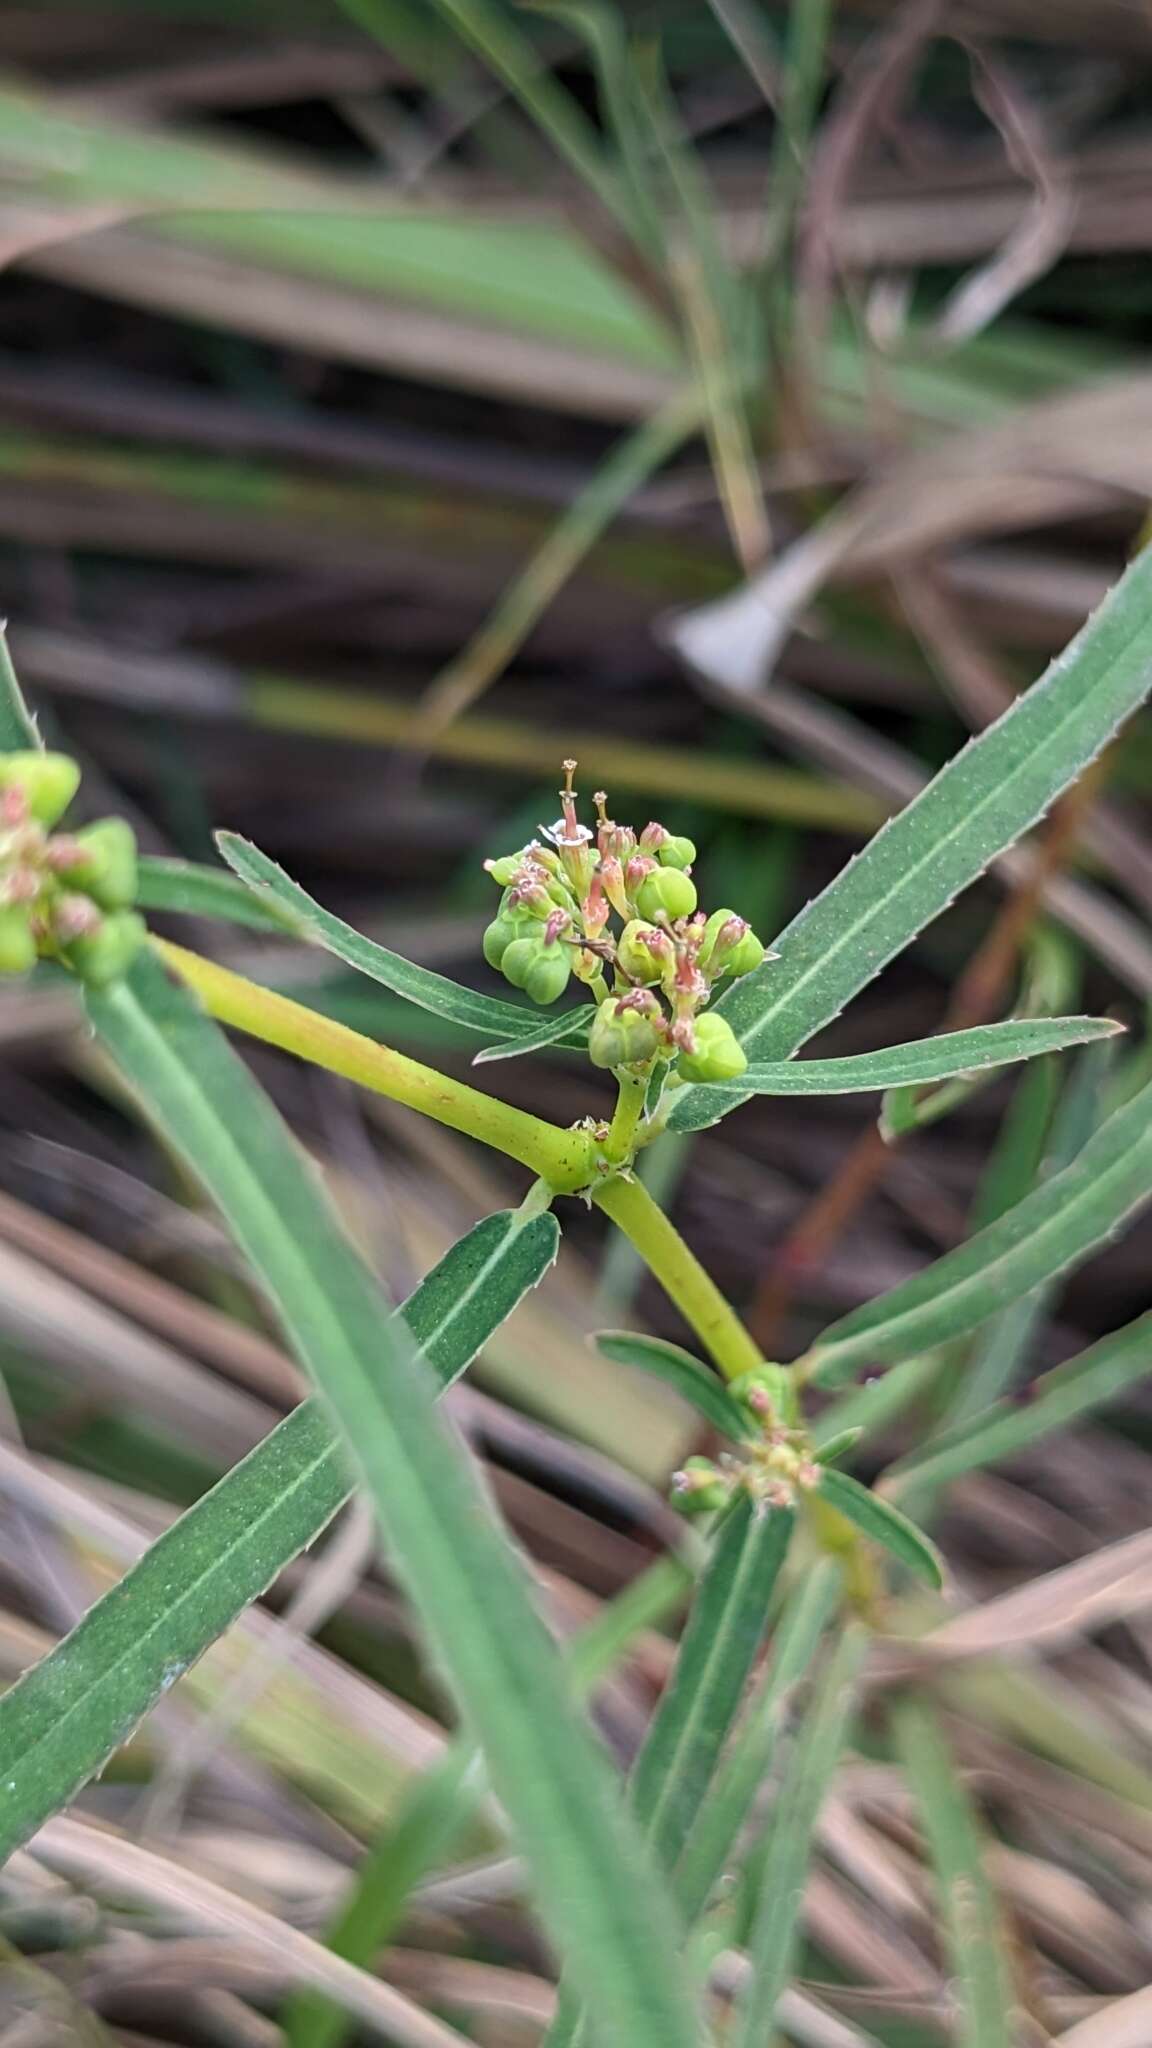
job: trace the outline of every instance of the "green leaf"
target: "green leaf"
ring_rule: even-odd
[[[137,902],[140,908],[219,919],[250,928],[307,937],[298,919],[274,900],[260,896],[225,870],[177,858],[142,856],[139,862]]]
[[[296,1352],[317,1381],[375,1506],[393,1564],[471,1731],[483,1747],[491,1780],[531,1871],[533,1895],[578,1988],[608,2038],[646,2048],[696,2048],[693,2004],[671,1907],[638,1833],[625,1812],[605,1753],[573,1707],[567,1678],[535,1604],[526,1571],[499,1526],[466,1452],[435,1416],[431,1379],[387,1321],[376,1285],[343,1233],[275,1111],[217,1029],[147,956],[125,981],[89,1001],[92,1019],[169,1142],[210,1193],[276,1309]]]
[[[352,1491],[350,1462],[318,1400],[304,1402],[174,1524],[56,1648],[0,1699],[0,1774],[12,1791],[0,1819],[0,1858],[10,1853],[97,1771],[161,1695],[266,1588],[289,1561],[318,1536]],[[474,1355],[555,1259],[559,1233],[554,1216],[540,1214],[525,1224],[515,1211],[488,1217],[452,1248],[398,1312],[445,1388],[464,1371]],[[115,1050],[120,1042],[114,1019],[107,1035]]]
[[[585,1042],[594,1012],[589,1005],[577,1013],[567,1010],[543,1019],[536,1029],[526,1032],[522,1037],[486,1047],[475,1055],[472,1062],[474,1066],[515,1058],[564,1042],[569,1047],[577,1031]]]
[[[270,898],[291,916],[296,929],[355,969],[414,1003],[471,1030],[502,1039],[520,1039],[533,1034],[538,1026],[538,1013],[465,988],[434,971],[422,968],[359,934],[351,926],[324,909],[259,849],[233,833],[219,832],[216,842],[225,861],[261,901]],[[573,1032],[571,1043],[580,1044],[580,1038]]]
[[[733,2036],[733,2048],[762,2048],[772,2039],[774,2014],[792,1975],[805,1882],[820,1811],[841,1754],[855,1700],[856,1685],[868,1645],[868,1633],[861,1624],[848,1624],[816,1685],[795,1744],[761,1851],[749,1864],[748,1937],[752,1974],[745,1993],[740,2026]]]
[[[703,1415],[711,1425],[728,1438],[738,1441],[756,1434],[750,1419],[728,1392],[717,1376],[692,1354],[670,1342],[641,1334],[621,1331],[598,1332],[594,1340],[598,1349],[613,1362],[651,1373],[669,1385]]]
[[[897,1362],[973,1328],[1058,1273],[1078,1263],[1152,1196],[1152,1086],[1151,1082],[1103,1123],[1070,1165],[1054,1175],[996,1221],[913,1278],[830,1327],[810,1354],[810,1377],[824,1383],[839,1384],[861,1366]]]
[[[857,1444],[865,1432],[861,1425],[843,1428],[814,1448],[813,1455],[815,1462],[823,1465],[834,1464]]]
[[[1091,1412],[1152,1374],[1152,1311],[1033,1381],[1023,1401],[1004,1399],[934,1440],[923,1453],[893,1466],[885,1479],[895,1489],[933,1487],[1012,1455]]]
[[[690,1925],[703,1913],[731,1858],[734,1845],[747,1824],[758,1794],[769,1778],[791,1695],[808,1671],[823,1634],[841,1602],[843,1587],[840,1569],[831,1559],[822,1559],[805,1572],[786,1597],[772,1640],[770,1665],[748,1709],[688,1841],[675,1876],[675,1894]]]
[[[673,1868],[702,1809],[767,1629],[772,1595],[788,1548],[794,1517],[788,1510],[760,1510],[744,1495],[726,1512],[716,1532],[711,1557],[696,1594],[680,1646],[673,1677],[664,1692],[635,1766],[630,1786],[631,1803],[663,1866]]]
[[[943,1561],[935,1545],[908,1517],[847,1474],[834,1469],[823,1469],[818,1490],[823,1498],[871,1539],[884,1547],[914,1574],[939,1589],[943,1586],[945,1577]]]
[[[43,748],[43,741],[22,693],[10,653],[6,625],[0,621],[0,752],[16,752]]]
[[[780,956],[734,986],[719,1007],[753,1061],[784,1062],[825,1025],[1008,847],[1043,816],[1145,698],[1152,683],[1152,550],[1143,551],[1060,658],[991,726],[962,750],[775,941]],[[699,1085],[677,1102],[674,1122],[680,1129],[705,1128],[738,1099]]]
[[[1014,2048],[1016,2003],[1006,1949],[1005,1929],[986,1871],[976,1815],[932,1705],[911,1696],[896,1704],[891,1720],[898,1750],[919,1805],[936,1875],[940,1906],[951,1957],[950,1975],[959,2008],[953,2037],[957,2048]]]
[[[907,1085],[917,1086],[1008,1064],[1119,1034],[1124,1027],[1108,1018],[1070,1017],[1058,1019],[1012,1020],[900,1045],[856,1057],[751,1065],[738,1080],[708,1084],[721,1092],[741,1095],[819,1095],[881,1091]]]

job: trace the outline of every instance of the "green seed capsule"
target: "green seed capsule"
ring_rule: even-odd
[[[765,957],[766,949],[756,934],[750,928],[728,959],[726,972],[735,978],[743,976],[753,971],[760,966]]]
[[[726,1020],[717,1014],[706,1013],[696,1018],[694,1026],[697,1048],[693,1054],[681,1053],[678,1063],[678,1071],[683,1078],[691,1082],[704,1083],[738,1078],[747,1068],[747,1059]]]
[[[600,1004],[589,1035],[589,1055],[593,1065],[605,1069],[645,1064],[653,1057],[663,1041],[657,1016],[632,1009],[621,1009],[619,996],[611,996]]]
[[[690,878],[676,868],[659,869],[644,877],[636,892],[636,904],[642,918],[654,922],[661,912],[673,921],[691,914],[697,903],[697,891]]]
[[[536,931],[539,935],[517,936],[509,944],[504,952],[499,969],[513,986],[522,989],[526,987],[528,975],[534,962],[539,958],[543,944],[543,929],[537,925]]]
[[[501,968],[504,954],[516,936],[516,928],[512,921],[501,914],[489,924],[485,931],[482,944],[483,954],[488,965],[498,972]]]
[[[80,888],[104,909],[111,911],[128,908],[135,900],[137,888],[137,853],[135,836],[130,826],[122,819],[109,817],[73,835],[81,856],[78,860],[60,871],[64,880]]]
[[[647,985],[659,981],[673,956],[673,950],[668,936],[657,928],[646,925],[640,920],[632,920],[625,927],[618,942],[617,959],[621,970],[632,982]]]
[[[132,911],[117,911],[105,917],[95,932],[71,941],[64,950],[66,958],[82,980],[96,988],[105,987],[124,976],[147,938],[147,929],[142,918]]]
[[[75,761],[62,754],[28,750],[0,756],[0,790],[20,789],[25,796],[31,816],[42,825],[50,827],[58,821],[74,797],[80,781],[80,769]]]
[[[697,858],[697,850],[693,841],[685,836],[668,835],[656,850],[656,857],[664,869],[682,870],[691,867]]]
[[[30,929],[28,912],[23,906],[13,905],[0,908],[0,974],[15,975],[27,973],[35,965],[37,957],[36,944]]]
[[[487,871],[495,882],[502,888],[508,887],[514,880],[523,864],[523,854],[516,854],[498,858],[485,864]]]
[[[571,950],[555,940],[539,949],[529,969],[522,985],[531,999],[541,1006],[546,1006],[556,1001],[566,988],[571,970]]]

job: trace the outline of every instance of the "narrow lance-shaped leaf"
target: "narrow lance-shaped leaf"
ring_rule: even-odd
[[[222,857],[262,902],[271,899],[290,915],[296,928],[357,971],[386,986],[395,993],[464,1027],[498,1039],[518,1039],[536,1032],[539,1022],[537,1013],[463,987],[437,972],[423,968],[356,932],[353,927],[326,910],[259,849],[235,834],[220,832],[216,838]],[[582,1042],[576,1033],[571,1042]]]
[[[1013,1455],[1103,1405],[1152,1375],[1152,1316],[1150,1312],[1080,1354],[1035,1379],[1021,1399],[1004,1398],[937,1439],[924,1453],[892,1467],[885,1482],[897,1494],[905,1487],[936,1487],[965,1473]]]
[[[944,1584],[943,1561],[935,1545],[908,1517],[847,1474],[834,1469],[824,1469],[818,1489],[822,1497],[870,1538],[884,1547],[913,1573],[938,1589]]]
[[[56,1649],[0,1699],[0,1780],[10,1788],[0,1816],[0,1857],[11,1852],[96,1772],[160,1696],[322,1530],[353,1490],[350,1461],[318,1399],[301,1404],[162,1536]],[[515,1211],[489,1216],[452,1248],[398,1312],[434,1370],[441,1389],[449,1386],[555,1259],[559,1233],[554,1216],[542,1213],[525,1222]]]
[[[770,1665],[753,1698],[683,1852],[675,1877],[675,1894],[690,1925],[701,1915],[726,1869],[737,1838],[747,1824],[757,1795],[769,1778],[788,1696],[808,1672],[821,1638],[843,1596],[841,1569],[830,1558],[816,1562],[796,1583],[785,1599],[772,1640]]]
[[[1072,1017],[1040,1020],[1012,1020],[904,1044],[861,1056],[751,1065],[736,1081],[710,1083],[709,1088],[728,1095],[817,1095],[880,1091],[907,1086],[918,1086],[1028,1059],[1119,1034],[1123,1026],[1108,1018]]]
[[[910,1697],[897,1704],[892,1717],[898,1750],[918,1801],[936,1875],[959,2010],[955,2039],[958,2048],[1010,2048],[1019,2037],[1003,1924],[986,1872],[976,1817],[931,1703]]]
[[[216,1028],[147,956],[125,981],[91,1000],[92,1018],[169,1141],[209,1190],[328,1403],[375,1505],[394,1567],[406,1586],[428,1641],[486,1755],[491,1778],[532,1872],[534,1898],[606,2042],[634,2048],[696,2048],[696,2025],[674,1917],[651,1860],[620,1802],[608,1759],[574,1710],[560,1661],[535,1605],[526,1573],[497,1523],[466,1452],[435,1417],[431,1379],[387,1324],[377,1288],[337,1223],[274,1110]]]
[[[748,1904],[744,1917],[752,1970],[735,2039],[736,2048],[761,2048],[772,2038],[773,2018],[793,1971],[799,1917],[815,1831],[821,1809],[841,1753],[854,1704],[856,1685],[869,1641],[863,1625],[847,1624],[816,1685],[792,1752],[764,1843],[747,1868]]]
[[[273,898],[258,895],[231,873],[205,864],[174,858],[142,855],[138,867],[137,903],[141,908],[218,919],[250,928],[301,937],[308,936],[296,918]]]
[[[606,1330],[595,1337],[596,1347],[613,1362],[651,1373],[669,1385],[700,1412],[710,1424],[728,1438],[739,1440],[755,1434],[750,1418],[727,1391],[716,1375],[699,1360],[675,1344],[639,1333]]]
[[[590,1004],[573,1014],[571,1009],[543,1018],[535,1028],[527,1031],[517,1039],[506,1040],[483,1049],[474,1056],[472,1064],[477,1066],[520,1057],[551,1046],[572,1047],[575,1035],[579,1033],[581,1042],[586,1039],[594,1013]]]
[[[43,744],[35,722],[23,696],[11,657],[6,627],[0,621],[0,753],[39,749]]]
[[[1037,822],[1143,701],[1152,685],[1152,550],[1143,551],[1061,657],[995,723],[960,752],[935,778],[795,920],[776,942],[780,956],[734,986],[719,1008],[756,1063],[785,1061],[827,1023],[1008,847]],[[698,1085],[676,1103],[677,1128],[704,1128],[737,1100]]]
[[[1076,1265],[1152,1196],[1152,1086],[1150,1082],[1102,1124],[1073,1162],[964,1244],[908,1281],[830,1327],[809,1356],[810,1377],[828,1385],[841,1383],[863,1364],[894,1363],[975,1327],[1055,1274]]]
[[[712,1556],[696,1594],[670,1682],[663,1695],[634,1768],[629,1799],[664,1866],[673,1867],[704,1802],[768,1625],[772,1596],[792,1531],[793,1515],[786,1509],[761,1510],[743,1496],[727,1511],[717,1531]]]

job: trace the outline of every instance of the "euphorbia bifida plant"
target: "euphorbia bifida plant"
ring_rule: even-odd
[[[483,949],[517,1001],[454,984],[371,942],[320,906],[254,846],[221,834],[225,872],[141,859],[116,820],[70,832],[63,817],[78,777],[67,757],[44,755],[11,674],[0,664],[0,970],[69,973],[94,1032],[157,1129],[218,1207],[318,1391],[168,1530],[56,1649],[0,1701],[0,1847],[12,1850],[78,1791],[171,1683],[323,1528],[359,1481],[374,1503],[391,1561],[485,1763],[566,1974],[552,2046],[581,2037],[583,2009],[606,2048],[701,2048],[713,2017],[687,1956],[724,1875],[743,1870],[736,1938],[750,1956],[739,2015],[726,2021],[735,2048],[760,2048],[788,1979],[818,1786],[833,1766],[869,1640],[909,1571],[938,1587],[939,1555],[897,1503],[1041,1434],[1147,1370],[1146,1333],[1134,1324],[1037,1386],[1026,1409],[1000,1398],[949,1426],[871,1491],[839,1468],[868,1423],[867,1394],[819,1404],[809,1397],[964,1338],[1091,1252],[1152,1194],[1152,1083],[1123,1088],[1089,1140],[1001,1217],[908,1282],[839,1320],[790,1365],[768,1360],[635,1171],[638,1155],[666,1130],[704,1130],[754,1094],[913,1091],[1114,1034],[1110,1019],[1027,1016],[845,1059],[797,1059],[802,1046],[1047,809],[1143,700],[1152,668],[1152,560],[1141,557],[1060,662],[954,762],[778,937],[771,957],[736,909],[698,903],[693,845],[653,823],[637,832],[612,820],[603,797],[585,824],[566,770],[559,821],[528,848],[487,862],[502,896]],[[644,1334],[605,1332],[598,1341],[607,1358],[660,1375],[698,1408],[718,1443],[670,1479],[707,1543],[678,1662],[621,1801],[611,1765],[580,1715],[523,1575],[461,1448],[432,1407],[556,1256],[564,1200],[591,1201],[627,1235],[671,1299],[701,1355]],[[534,1177],[519,1208],[484,1218],[394,1312],[218,1021],[343,1075],[500,1150]],[[191,910],[294,934],[484,1040],[478,1064],[562,1045],[615,1078],[616,1102],[603,1116],[566,1129],[367,1038],[143,929],[140,909]],[[748,1805],[764,1775],[777,1718],[772,1676],[753,1678],[761,1648],[780,1615],[783,1671],[802,1653],[816,1676],[774,1833],[747,1848]],[[893,1734],[926,1784],[941,1761],[913,1703]]]

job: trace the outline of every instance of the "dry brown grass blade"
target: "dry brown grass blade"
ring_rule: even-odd
[[[1142,1611],[1152,1603],[1152,1530],[1143,1530],[1058,1570],[1043,1575],[944,1624],[918,1639],[914,1646],[885,1644],[880,1666],[890,1678],[898,1670],[921,1669],[924,1661],[952,1661],[989,1655],[1049,1649]]]
[[[1147,2048],[1152,2038],[1152,1983],[1127,1997],[1115,2000],[1102,2010],[1077,2023],[1057,2037],[1054,2048]]]
[[[460,2048],[462,2036],[419,2009],[387,1984],[348,1963],[283,1920],[171,1860],[107,1832],[62,1816],[47,1822],[26,1852],[40,1863],[87,1887],[136,1898],[146,1907],[212,1932],[239,1939],[274,1963],[284,1984],[308,1985],[322,1992],[398,2048]]]

